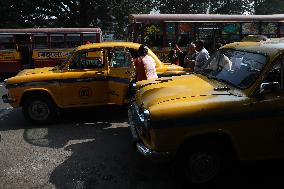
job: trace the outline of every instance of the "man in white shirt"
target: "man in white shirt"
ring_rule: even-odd
[[[201,40],[196,42],[196,49],[198,52],[197,56],[196,57],[194,71],[197,72],[202,70],[202,67],[206,61],[210,58],[209,52],[205,49],[204,44],[205,43]]]

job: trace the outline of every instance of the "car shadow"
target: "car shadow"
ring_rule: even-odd
[[[164,165],[153,163],[143,158],[137,152],[132,142],[131,133],[128,126],[127,108],[123,107],[111,106],[107,107],[80,109],[70,109],[61,112],[61,118],[52,124],[39,126],[31,125],[22,116],[21,109],[15,109],[1,118],[3,119],[0,123],[7,123],[0,126],[0,131],[17,130],[23,130],[23,139],[30,144],[41,147],[59,149],[70,155],[52,171],[49,180],[56,188],[66,188],[70,189],[89,188],[178,188],[175,182],[172,178],[170,165]]]

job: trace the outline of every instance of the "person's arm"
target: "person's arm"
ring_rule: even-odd
[[[183,52],[179,47],[178,45],[175,45],[175,49],[176,49],[178,53],[183,53]]]

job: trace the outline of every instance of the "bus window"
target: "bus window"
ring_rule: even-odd
[[[194,39],[194,35],[192,27],[193,27],[193,24],[185,23],[176,23],[178,24],[178,28],[177,43],[180,46],[178,47],[186,48],[188,44],[190,44]]]
[[[50,36],[50,40],[51,48],[64,48],[64,34],[51,34]]]
[[[38,34],[34,35],[34,45],[35,49],[47,49],[48,47],[48,35],[46,34]]]
[[[81,39],[80,34],[68,34],[66,35],[66,39],[67,47],[70,48],[71,48],[81,45]]]
[[[253,23],[242,23],[242,34],[245,35],[253,35],[260,34],[259,27],[259,23],[255,23],[255,22]]]
[[[94,43],[98,42],[97,39],[97,34],[83,34],[83,44],[86,44],[87,42]]]
[[[15,48],[13,37],[13,35],[0,35],[0,50],[13,49]]]

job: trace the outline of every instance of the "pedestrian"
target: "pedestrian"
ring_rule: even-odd
[[[202,40],[200,40],[196,42],[196,49],[198,53],[196,56],[194,70],[194,72],[202,71],[202,67],[205,63],[210,57],[209,53],[206,48],[205,50],[204,43],[204,41]]]
[[[187,48],[187,52],[185,56],[184,57],[184,66],[182,67],[189,68],[193,71],[194,70],[196,55],[197,55],[196,46],[194,43],[190,43],[192,44],[189,44]]]
[[[149,79],[158,78],[156,71],[156,65],[155,61],[152,57],[148,55],[148,47],[144,45],[141,45],[138,50],[138,53],[139,57],[134,60],[134,62],[136,73],[136,81],[146,80]]]
[[[177,45],[173,45],[173,46],[168,55],[168,58],[171,64],[180,65],[179,58],[179,52],[180,54],[179,49],[178,47],[177,49]]]

